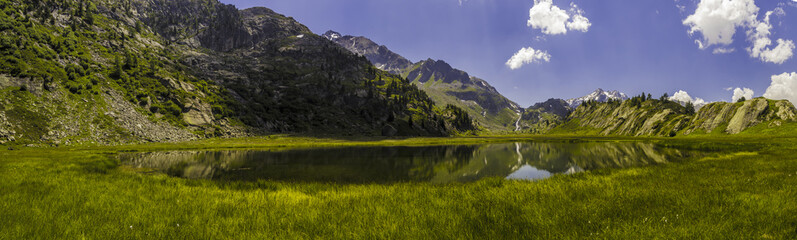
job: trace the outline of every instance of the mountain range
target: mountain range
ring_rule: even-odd
[[[368,59],[372,64],[378,68],[401,76],[428,94],[439,105],[453,105],[463,109],[482,127],[489,131],[506,132],[515,130],[515,123],[523,111],[521,107],[501,94],[485,80],[469,75],[467,72],[454,68],[444,61],[429,59],[413,63],[400,55],[390,50],[386,46],[380,45],[365,37],[357,37],[345,35],[329,30],[323,36],[352,52]]]
[[[262,7],[241,10],[214,0],[135,0],[125,1],[67,0],[63,1],[26,1],[0,5],[0,112],[0,143],[55,145],[185,141],[204,138],[254,136],[276,133],[345,136],[444,136],[473,133],[546,133],[668,136],[707,133],[737,134],[750,128],[775,128],[786,122],[794,122],[797,111],[791,103],[758,98],[736,103],[712,103],[698,109],[665,99],[654,99],[644,96],[629,98],[623,93],[599,89],[583,97],[565,100],[556,98],[524,108],[502,95],[485,80],[453,67],[444,61],[430,59],[414,62],[364,37],[345,36],[331,31],[318,36],[296,20]]]
[[[585,96],[577,98],[568,99],[566,102],[570,107],[574,109],[583,103],[583,102],[588,101],[606,102],[610,100],[618,100],[623,101],[628,99],[627,95],[616,90],[610,91],[605,91],[599,88],[591,93]]]
[[[797,121],[797,110],[792,103],[786,100],[771,100],[763,98],[758,98],[736,103],[718,102],[708,104],[697,111],[693,108],[686,107],[674,101],[639,97],[635,97],[626,101],[620,102],[616,101],[605,103],[592,102],[583,104],[577,108],[562,122],[549,133],[556,133],[604,135],[639,136],[670,136],[700,134],[737,134],[754,127],[763,128],[776,128],[785,123]]]
[[[36,1],[2,5],[0,32],[0,102],[0,142],[46,144],[111,143],[181,141],[211,137],[230,137],[280,133],[363,135],[445,136],[475,129],[468,114],[454,106],[436,105],[426,93],[398,76],[378,69],[367,60],[313,33],[305,26],[291,18],[262,7],[241,10],[214,0],[136,0],[126,1],[69,0],[65,1]]]
[[[391,51],[385,45],[379,45],[365,37],[343,36],[339,33],[330,30],[325,33],[322,36],[336,43],[350,51],[358,55],[364,56],[378,68],[385,71],[398,75],[400,75],[413,64],[413,63],[402,56]]]

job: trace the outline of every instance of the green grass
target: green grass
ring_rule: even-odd
[[[597,129],[589,127],[580,126],[580,119],[572,119],[574,120],[567,121],[558,126],[554,128],[549,132],[552,134],[561,134],[582,135],[599,135],[602,129]]]
[[[755,126],[751,127],[740,133],[740,135],[752,135],[781,136],[779,137],[788,136],[794,136],[794,133],[797,133],[797,123],[792,122],[778,121],[782,124],[779,126],[769,124],[775,124],[772,122],[767,122],[761,123]]]
[[[740,148],[741,153],[717,154],[699,160],[646,167],[563,175],[535,182],[488,179],[473,183],[440,185],[417,183],[351,185],[260,181],[243,183],[180,179],[118,166],[109,154],[120,150],[186,148],[263,146],[370,145],[449,144],[453,142],[513,141],[518,139],[506,137],[389,140],[369,139],[344,140],[289,137],[273,137],[269,139],[208,140],[179,145],[159,144],[134,146],[55,149],[0,150],[0,239],[62,238],[73,239],[207,238],[212,239],[268,238],[285,239],[330,238],[489,239],[522,238],[556,239],[565,238],[637,239],[660,238],[691,239],[783,239],[797,237],[797,187],[797,139],[752,137],[726,138],[644,139],[666,145],[710,149]],[[540,137],[535,140],[558,141],[634,141],[634,138],[602,138]]]

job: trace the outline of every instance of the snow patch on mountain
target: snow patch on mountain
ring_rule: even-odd
[[[341,34],[337,32],[333,31],[329,30],[331,31],[328,31],[324,34],[321,36],[333,41],[341,37]]]
[[[606,102],[610,99],[615,100],[626,100],[628,99],[627,95],[616,90],[610,91],[605,91],[599,88],[593,92],[585,96],[577,98],[568,99],[566,101],[569,106],[574,109],[583,103],[583,102],[588,101]]]

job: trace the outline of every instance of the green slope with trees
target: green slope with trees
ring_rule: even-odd
[[[22,1],[0,0],[0,102],[0,142],[61,144],[138,142],[143,141],[180,141],[200,138],[241,136],[280,132],[299,133],[331,133],[349,135],[448,135],[471,130],[473,126],[462,121],[469,118],[455,107],[437,106],[421,91],[402,78],[376,69],[367,61],[310,32],[307,28],[294,20],[264,8],[242,10],[214,1],[187,0],[165,1],[126,0],[122,1],[83,0],[52,1],[48,0]]]

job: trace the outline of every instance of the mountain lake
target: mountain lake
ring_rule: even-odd
[[[431,146],[349,147],[296,149],[286,150],[230,150],[208,151],[176,151],[129,153],[119,153],[121,164],[149,170],[144,172],[162,172],[171,176],[195,179],[208,179],[226,181],[247,181],[270,180],[292,182],[376,183],[419,182],[445,183],[454,182],[468,182],[490,177],[524,180],[540,180],[559,174],[570,174],[599,169],[637,167],[671,163],[706,155],[705,152],[664,147],[642,142],[595,142],[573,143],[518,142],[508,143],[469,145]]]

